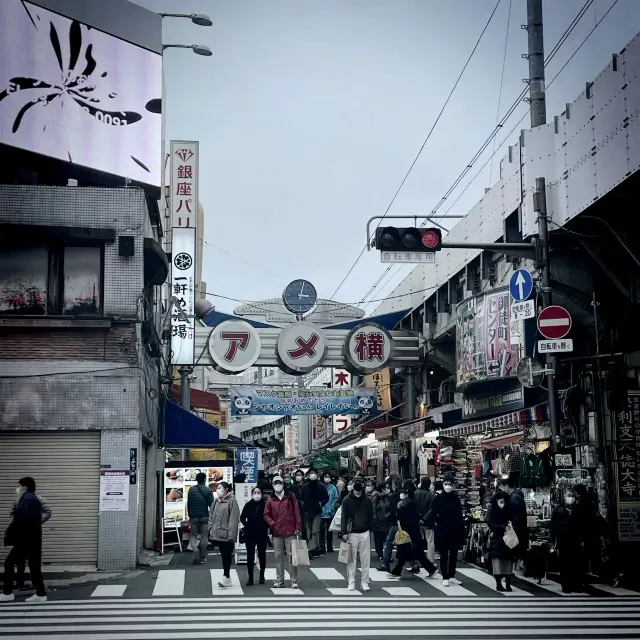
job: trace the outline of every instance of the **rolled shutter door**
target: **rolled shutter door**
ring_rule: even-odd
[[[145,513],[146,493],[146,468],[147,446],[143,443],[141,448],[138,472],[139,493],[138,516],[138,548],[142,549],[144,545]]]
[[[15,490],[20,477],[30,476],[35,479],[37,493],[47,500],[52,510],[52,517],[43,527],[43,562],[55,564],[76,564],[93,565],[97,563],[98,541],[100,446],[100,433],[96,431],[58,432],[13,432],[0,433],[0,532],[4,533],[10,521],[9,513],[16,497]],[[0,545],[0,560],[5,558],[9,550]]]

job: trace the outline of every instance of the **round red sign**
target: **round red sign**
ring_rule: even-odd
[[[537,323],[538,329],[541,335],[549,340],[560,339],[567,336],[572,326],[572,318],[568,311],[563,307],[556,305],[551,305],[542,310],[538,317]]]

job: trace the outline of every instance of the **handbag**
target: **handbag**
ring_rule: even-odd
[[[394,541],[397,547],[406,544],[411,544],[411,539],[408,533],[402,529],[398,521],[398,530],[395,536]]]
[[[341,513],[342,507],[338,507],[338,508],[330,524],[329,531],[339,533],[341,530]]]
[[[519,543],[518,537],[514,530],[512,526],[507,525],[503,538],[504,544],[510,549],[514,549]]]
[[[292,565],[296,567],[305,566],[309,566],[310,564],[307,545],[306,541],[299,539],[295,539],[291,541],[291,552],[292,556],[291,559]]]
[[[346,541],[341,541],[340,545],[338,557],[338,562],[344,564],[349,564],[350,550],[351,545]]]

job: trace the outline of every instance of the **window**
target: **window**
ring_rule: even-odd
[[[103,250],[101,246],[83,246],[63,244],[43,245],[6,249],[0,249],[0,313],[18,315],[98,315],[102,314]]]

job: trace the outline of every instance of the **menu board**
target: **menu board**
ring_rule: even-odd
[[[640,502],[640,394],[629,392],[627,402],[627,411],[616,413],[616,433],[615,438],[617,458],[617,487],[618,499],[619,503]]]
[[[627,504],[618,506],[618,518],[619,540],[622,542],[627,542],[640,541],[640,504],[631,505]]]
[[[187,503],[189,491],[197,485],[196,477],[200,472],[205,473],[207,478],[205,484],[215,493],[218,486],[223,481],[232,484],[234,472],[232,463],[219,463],[215,466],[201,466],[169,468],[164,468],[164,522],[180,522],[189,518]]]

